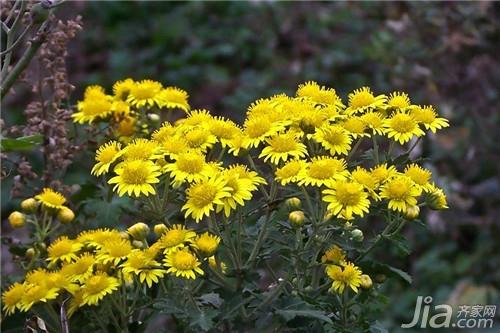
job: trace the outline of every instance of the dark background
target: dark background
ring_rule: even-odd
[[[379,309],[384,326],[395,328],[411,319],[417,295],[433,295],[436,304],[446,302],[454,304],[498,304],[500,284],[500,231],[500,181],[499,176],[500,154],[500,130],[499,7],[495,2],[273,2],[83,2],[70,2],[64,5],[62,16],[82,15],[84,28],[71,43],[68,51],[69,81],[76,86],[73,102],[81,99],[84,88],[90,84],[100,84],[110,89],[114,81],[130,77],[138,80],[148,78],[189,91],[192,108],[205,108],[240,122],[249,104],[256,99],[280,92],[293,94],[298,84],[311,79],[335,88],[344,100],[353,89],[368,85],[379,94],[399,90],[408,92],[416,104],[434,104],[438,112],[450,120],[450,127],[426,139],[421,149],[439,182],[448,194],[450,209],[444,212],[424,212],[427,228],[410,224],[405,231],[412,254],[406,258],[404,248],[381,251],[378,255],[396,257],[398,261],[390,263],[409,272],[415,278],[411,287],[392,280],[386,285],[387,306]],[[2,193],[2,216],[6,215],[12,207],[8,187],[4,186]],[[11,99],[9,107],[23,111],[26,100],[19,97]],[[76,163],[75,169],[70,169],[68,181],[79,179],[74,170],[82,171],[82,163]],[[22,115],[8,118],[11,123],[23,123]],[[90,160],[82,161],[90,169]]]

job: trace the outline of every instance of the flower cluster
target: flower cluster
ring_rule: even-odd
[[[2,297],[3,307],[8,315],[18,310],[25,312],[38,303],[51,301],[62,295],[71,295],[68,312],[70,316],[79,308],[86,305],[96,305],[107,295],[112,293],[123,284],[136,282],[150,287],[168,274],[187,279],[194,279],[205,272],[200,267],[204,261],[214,269],[222,270],[223,264],[216,261],[215,255],[221,238],[207,232],[198,234],[182,225],[174,225],[170,228],[164,225],[156,225],[157,241],[147,247],[145,240],[149,233],[149,228],[143,223],[137,223],[129,228],[127,232],[121,232],[115,229],[99,229],[83,231],[74,240],[63,235],[51,243],[47,250],[47,268],[38,268],[27,273],[24,282],[11,285],[9,289],[4,292]]]
[[[113,86],[113,95],[106,94],[104,88],[96,85],[90,86],[85,90],[84,99],[77,104],[78,111],[72,115],[74,121],[80,124],[103,122],[108,123],[113,130],[116,136],[122,140],[127,140],[142,128],[147,125],[147,119],[161,119],[158,114],[161,109],[180,109],[188,112],[190,108],[188,101],[188,94],[183,90],[173,86],[165,87],[159,82],[150,80],[135,81],[129,78],[121,81],[117,81]]]

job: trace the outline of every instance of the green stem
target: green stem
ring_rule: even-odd
[[[372,136],[374,151],[373,151],[375,163],[378,165],[380,163],[379,156],[379,152],[377,140],[375,135]]]

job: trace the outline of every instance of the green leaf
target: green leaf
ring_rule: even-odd
[[[331,319],[328,317],[324,311],[312,310],[276,310],[276,314],[280,315],[281,316],[287,321],[289,321],[293,319],[298,316],[301,317],[307,317],[321,320],[331,324],[333,323]]]
[[[202,329],[203,331],[207,331],[213,328],[214,324],[213,319],[218,313],[217,311],[213,310],[206,310],[202,311],[197,311],[193,313],[190,313],[190,326],[194,327],[198,327]]]
[[[200,302],[204,304],[210,304],[215,307],[218,308],[221,306],[222,302],[223,302],[218,293],[207,293],[209,294],[205,294],[199,297]]]
[[[398,234],[393,236],[389,238],[386,239],[388,239],[395,244],[397,249],[405,256],[409,255],[411,252],[410,245],[406,238],[403,236]]]
[[[35,147],[43,142],[43,135],[30,135],[32,136],[27,136],[16,138],[17,139],[3,138],[1,140],[1,148],[3,152],[10,152],[29,151],[33,150]]]

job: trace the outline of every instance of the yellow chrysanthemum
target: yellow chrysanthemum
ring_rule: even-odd
[[[237,164],[233,164],[228,167],[225,172],[228,176],[233,175],[237,175],[241,179],[248,179],[251,183],[251,191],[257,189],[258,185],[263,185],[267,184],[266,180],[260,176],[256,171],[249,170],[245,165]]]
[[[329,125],[317,129],[315,133],[312,137],[315,141],[319,143],[327,150],[333,155],[337,154],[340,155],[347,155],[351,147],[352,140],[347,131],[343,127],[336,125]]]
[[[434,133],[438,130],[449,126],[448,120],[444,118],[437,117],[437,114],[432,106],[428,106],[424,107],[419,107],[415,108],[411,111],[411,115],[412,115],[414,119],[423,125],[425,129],[430,130]]]
[[[209,131],[214,135],[215,135],[221,144],[224,149],[231,141],[235,136],[240,134],[242,132],[235,123],[229,120],[223,118],[214,118],[209,121],[208,126]]]
[[[123,150],[123,160],[139,160],[156,159],[161,157],[160,151],[160,147],[158,142],[151,140],[140,138],[141,139],[136,139],[127,145]]]
[[[347,181],[335,181],[334,183],[330,184],[328,189],[323,190],[323,201],[328,203],[327,209],[337,216],[343,219],[349,220],[353,219],[355,214],[361,217],[369,211],[370,202],[368,198],[368,195],[364,190],[363,186],[357,182]]]
[[[206,152],[210,148],[217,142],[217,138],[206,129],[202,127],[193,127],[183,133],[183,138],[187,143],[189,148],[196,149],[202,152]]]
[[[181,127],[185,128],[194,127],[202,127],[207,128],[209,123],[212,119],[213,118],[209,111],[205,109],[196,109],[198,110],[193,110],[188,112],[188,117],[186,118],[181,118],[182,122],[178,124],[179,120],[175,123]]]
[[[67,314],[70,319],[76,311],[76,310],[82,306],[83,306],[83,291],[81,288],[74,293],[70,299],[69,304],[67,311]]]
[[[118,123],[115,128],[116,135],[124,142],[128,142],[133,135],[135,134],[136,130],[137,119],[135,117],[126,115],[128,116],[123,117]]]
[[[160,100],[160,106],[167,108],[178,108],[183,110],[187,112],[190,108],[188,101],[189,96],[187,92],[179,88],[175,87],[167,87],[159,93],[158,99]]]
[[[174,160],[178,158],[179,154],[185,153],[189,151],[195,152],[196,150],[191,149],[188,145],[187,141],[184,138],[175,136],[164,140],[161,145],[161,150],[163,154]]]
[[[238,205],[240,206],[244,206],[246,201],[251,200],[252,196],[252,191],[255,190],[255,187],[250,179],[241,178],[233,172],[227,172],[222,175],[226,186],[230,195],[223,198],[221,200],[223,204],[218,206],[217,207],[216,212],[224,211],[225,216],[229,216],[231,211],[236,209]]]
[[[178,277],[182,277],[188,279],[196,279],[196,272],[200,275],[204,274],[203,270],[199,267],[201,263],[196,257],[195,255],[186,249],[177,249],[167,254],[164,261],[165,265],[170,268],[168,268],[167,273],[173,274]]]
[[[25,312],[29,310],[35,303],[42,302],[46,302],[53,299],[57,298],[58,294],[58,288],[49,288],[44,284],[29,284],[24,286],[24,293],[22,297],[20,309]]]
[[[213,211],[219,205],[224,206],[223,198],[231,196],[231,188],[227,187],[225,180],[221,177],[213,177],[213,178],[202,180],[191,185],[186,191],[187,201],[181,209],[182,211],[186,210],[185,215],[186,218],[190,216],[198,222],[205,216],[209,216],[211,211]]]
[[[63,265],[60,270],[62,274],[66,276],[72,281],[83,282],[92,274],[95,261],[96,261],[94,256],[88,253],[86,253],[78,257],[74,262]]]
[[[211,234],[207,232],[199,235],[193,240],[193,244],[196,248],[199,253],[205,257],[209,257],[214,255],[219,245],[220,241],[220,237]]]
[[[126,117],[130,116],[131,112],[130,111],[130,105],[126,102],[120,100],[112,102],[112,106],[111,109],[113,113],[113,117],[116,122],[120,121]]]
[[[229,140],[227,140],[227,144],[229,148],[228,152],[234,156],[239,156],[245,152],[246,152],[245,144],[248,142],[246,137],[241,130],[236,134]]]
[[[377,165],[373,167],[370,171],[371,175],[375,178],[378,184],[382,184],[384,183],[397,174],[397,170],[394,166],[390,166],[388,167],[386,163],[378,165]]]
[[[111,141],[107,143],[100,146],[97,150],[95,160],[98,162],[92,167],[91,174],[98,176],[102,175],[107,173],[111,164],[116,161],[116,159],[120,157],[122,153],[121,144],[115,141]]]
[[[152,139],[153,140],[159,143],[163,143],[163,142],[168,140],[175,136],[177,131],[176,127],[172,126],[173,125],[168,122],[164,122],[158,130],[154,131],[151,137]]]
[[[7,315],[14,313],[16,309],[20,309],[22,305],[22,299],[25,292],[25,285],[16,282],[10,286],[7,290],[3,292],[2,297],[3,309]]]
[[[163,233],[161,237],[157,242],[159,248],[165,250],[165,252],[170,252],[175,249],[184,247],[188,243],[192,241],[196,237],[196,233],[193,231],[184,227],[184,225],[179,224],[175,224],[169,228]]]
[[[376,134],[380,135],[384,134],[385,130],[384,125],[384,119],[381,113],[372,111],[374,112],[368,112],[362,115],[360,118],[367,126],[372,132],[372,134]]]
[[[215,258],[217,257],[214,256],[212,256],[207,259],[208,263],[213,270],[219,271],[224,274],[225,274],[227,269],[227,265],[223,262]]]
[[[333,88],[328,88],[319,86],[319,84],[313,81],[309,81],[299,86],[296,93],[297,97],[302,97],[309,98],[313,101],[320,104],[324,104],[335,105],[339,107],[343,107],[341,100]]]
[[[162,84],[156,81],[148,80],[141,80],[143,81],[137,82],[131,87],[127,100],[131,104],[138,107],[148,106],[150,107],[156,105],[160,107],[162,102],[160,98],[160,93],[162,90]]]
[[[289,183],[295,183],[299,181],[299,176],[301,172],[306,166],[306,162],[301,160],[297,160],[293,161],[290,161],[283,166],[284,167],[279,168],[275,171],[276,181],[279,181],[283,187]]]
[[[257,147],[268,138],[276,134],[283,129],[283,126],[271,122],[268,116],[262,116],[257,116],[246,120],[244,124],[244,129],[245,139],[243,145],[244,148],[248,148]]]
[[[48,208],[59,209],[63,208],[64,203],[66,202],[66,198],[60,193],[53,190],[49,188],[44,188],[41,193],[35,196],[35,199],[42,203],[43,206]]]
[[[371,172],[359,166],[351,172],[351,178],[356,182],[362,185],[369,192],[371,197],[377,200],[379,199],[378,193],[377,195],[375,191],[378,188],[379,182],[376,177],[375,178]]]
[[[74,113],[71,115],[75,122],[82,124],[87,123],[91,123],[96,120],[105,118],[112,113],[112,105],[113,97],[106,95],[103,88],[98,86],[91,86],[86,89],[83,101],[78,102],[77,107],[78,112]]]
[[[399,92],[395,91],[397,92],[392,92],[389,96],[387,103],[387,106],[391,108],[397,108],[395,109],[405,110],[411,106],[411,102],[409,97],[407,93],[402,92]]]
[[[129,255],[132,250],[132,246],[130,241],[121,238],[105,241],[101,249],[97,252],[96,261],[105,264],[110,263],[114,265],[117,265],[124,259]]]
[[[118,230],[102,229],[97,229],[93,230],[82,231],[77,237],[77,241],[90,247],[101,248],[106,241],[120,238],[120,233]]]
[[[439,210],[448,209],[449,207],[447,203],[447,199],[446,195],[443,190],[438,187],[434,184],[431,184],[429,193],[427,196],[426,201],[430,208],[435,210]]]
[[[113,190],[117,191],[119,196],[123,196],[126,192],[129,195],[134,195],[138,198],[143,193],[146,197],[150,194],[156,194],[155,188],[151,185],[159,182],[158,176],[160,176],[159,167],[150,161],[138,160],[133,160],[129,161],[125,161],[117,166],[115,169],[116,176],[112,178],[107,182],[110,184],[116,184],[113,188]]]
[[[135,83],[134,83],[133,79],[129,78],[115,82],[112,88],[114,97],[117,100],[126,101],[129,94],[131,90]]]
[[[340,264],[345,262],[346,255],[344,251],[338,246],[334,245],[328,249],[324,254],[321,259],[322,264],[323,263],[336,264]]]
[[[414,183],[422,190],[426,192],[430,192],[432,190],[432,186],[430,182],[432,174],[430,170],[425,169],[418,165],[414,163],[406,166],[404,173],[406,176],[413,180]]]
[[[70,262],[76,260],[78,257],[76,253],[82,248],[82,244],[74,240],[69,239],[67,236],[61,236],[50,245],[47,250],[48,254],[46,259],[50,264],[54,264],[60,261],[63,262]]]
[[[211,169],[208,165],[205,160],[205,156],[199,153],[193,152],[187,152],[177,155],[176,159],[173,163],[169,164],[164,167],[165,171],[170,172],[171,176],[176,187],[179,186],[186,181],[190,183],[201,180],[211,174]]]
[[[120,286],[120,282],[117,278],[110,276],[103,272],[99,272],[87,279],[85,283],[82,288],[82,305],[97,305],[100,300],[104,298],[108,294],[110,294]]]
[[[375,109],[375,108],[383,106],[386,101],[387,97],[383,95],[374,96],[370,88],[366,87],[363,87],[356,90],[348,95],[349,100],[348,107],[345,111],[350,114],[360,113],[370,109]]]
[[[348,131],[351,136],[355,139],[361,137],[369,137],[370,135],[371,134],[367,133],[368,125],[359,117],[350,117],[344,121],[340,124],[344,129]]]
[[[325,185],[337,179],[345,179],[347,173],[345,160],[324,156],[319,156],[312,158],[312,160],[306,164],[306,168],[299,173],[299,185],[305,185],[320,186]]]
[[[156,261],[147,253],[141,250],[135,249],[128,256],[126,262],[121,265],[123,274],[132,274],[138,276],[140,282],[142,283],[146,282],[147,286],[151,287],[153,283],[158,283],[160,278],[162,278],[166,272],[165,270],[161,268],[160,264]]]
[[[392,117],[384,121],[384,127],[387,127],[386,133],[388,137],[393,139],[401,144],[403,144],[409,141],[414,137],[419,137],[425,134],[419,127],[417,122],[410,114],[404,113],[395,113]]]
[[[361,284],[361,279],[362,271],[358,267],[351,263],[345,263],[340,266],[338,265],[327,265],[326,272],[329,277],[333,282],[332,283],[331,290],[339,293],[343,293],[346,287],[350,288],[356,293],[358,293],[358,288]]]
[[[59,271],[54,271],[46,273],[46,277],[43,282],[48,289],[55,288],[61,290],[65,290],[71,294],[73,294],[77,291],[79,287],[76,283],[72,282],[69,278]],[[40,283],[40,281],[36,281],[35,285]]]
[[[401,175],[402,176],[396,176],[385,183],[381,188],[380,194],[381,198],[385,198],[389,200],[388,207],[393,210],[398,211],[403,213],[406,212],[408,207],[413,206],[417,204],[417,198],[421,192],[415,184],[409,177]]]
[[[274,164],[279,164],[281,160],[285,162],[291,158],[301,158],[307,156],[307,149],[305,145],[297,140],[297,138],[292,134],[289,133],[285,134],[279,134],[270,138],[266,140],[268,145],[264,148],[258,158],[264,158],[265,163],[269,160]]]

